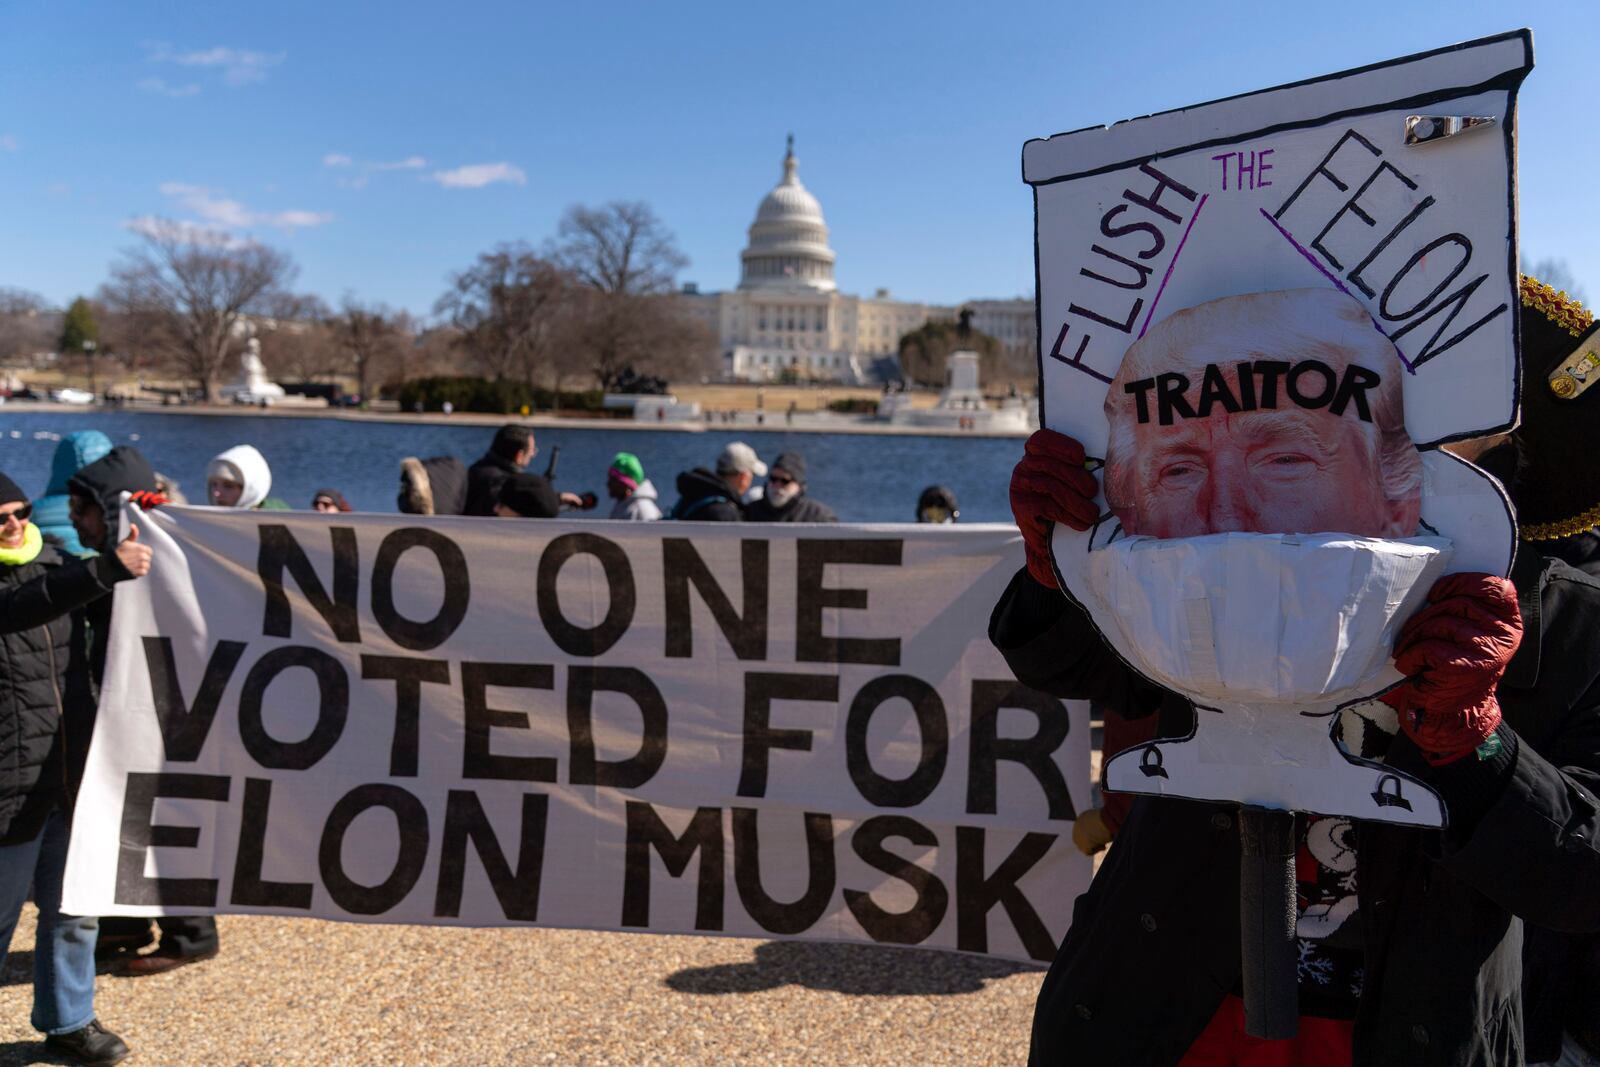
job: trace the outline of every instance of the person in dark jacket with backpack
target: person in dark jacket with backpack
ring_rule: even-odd
[[[671,519],[707,522],[737,522],[746,520],[745,500],[752,490],[755,478],[767,476],[768,468],[749,445],[743,442],[732,442],[718,456],[715,473],[701,467],[679,474],[676,482],[680,498],[669,515]]]
[[[1419,1064],[1494,1067],[1524,1063],[1521,952],[1524,922],[1574,932],[1600,929],[1600,648],[1600,584],[1562,563],[1522,551],[1509,582],[1486,575],[1449,575],[1396,638],[1396,660],[1410,680],[1394,691],[1397,729],[1381,758],[1438,790],[1451,816],[1446,830],[1357,822],[1348,843],[1357,907],[1349,1018],[1302,1019],[1302,1060],[1240,1034],[1239,836],[1233,805],[1138,796],[1090,888],[1075,905],[1073,922],[1038,996],[1031,1062],[1147,1065],[1238,1063],[1240,1059],[1185,1059],[1199,1039],[1228,1038],[1266,1063]],[[1077,441],[1040,430],[1012,478],[1012,502],[1028,558],[993,610],[989,635],[1022,683],[1057,696],[1095,700],[1130,718],[1159,715],[1159,736],[1183,736],[1193,727],[1195,709],[1184,697],[1141,678],[1110,649],[1083,612],[1057,590],[1048,544],[1055,522],[1086,530],[1096,518],[1095,486]]]
[[[75,780],[72,770],[91,740],[89,734],[73,727],[92,711],[93,700],[84,649],[85,631],[73,611],[105,597],[114,583],[147,574],[152,555],[133,529],[121,544],[96,546],[103,554],[94,559],[73,560],[46,542],[30,518],[32,508],[25,493],[0,473],[0,969],[30,886],[38,911],[35,945],[33,1026],[46,1034],[47,1051],[83,1064],[114,1064],[129,1054],[125,1042],[99,1024],[94,1012],[96,918],[62,915],[60,908]]]

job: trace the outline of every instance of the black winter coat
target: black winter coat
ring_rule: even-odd
[[[1514,571],[1525,628],[1523,642],[1500,684],[1502,758],[1430,767],[1403,734],[1395,739],[1386,760],[1438,788],[1452,815],[1448,832],[1357,823],[1357,884],[1365,954],[1365,977],[1354,1027],[1354,1067],[1385,1065],[1504,1067],[1524,1063],[1521,952],[1524,920],[1562,931],[1600,931],[1600,644],[1600,584],[1564,564],[1523,552]],[[1177,1062],[1227,994],[1240,988],[1239,841],[1232,805],[1140,796],[1088,891],[1076,903],[1072,926],[1041,989],[1035,1013],[1031,1063],[1171,1066]],[[989,634],[1022,683],[1058,696],[1096,700],[1132,718],[1159,712],[1164,736],[1186,734],[1194,712],[1184,699],[1137,676],[1104,643],[1081,610],[1023,573],[1017,575],[994,610]]]
[[[519,473],[522,469],[511,461],[490,452],[481,457],[468,468],[465,510],[461,513],[470,516],[492,516],[503,485],[514,474]]]
[[[757,522],[830,523],[838,523],[838,518],[832,509],[802,492],[783,506],[775,506],[771,501],[764,497],[755,501],[746,509],[745,516],[748,521]]]
[[[1525,968],[1524,991],[1528,1061],[1549,1062],[1559,1058],[1564,1033],[1571,1032],[1595,1055],[1600,1055],[1600,934],[1578,935],[1547,930],[1531,924],[1525,932]],[[1600,576],[1600,535],[1590,531],[1567,538],[1525,546],[1525,550],[1539,550],[1593,576]]]
[[[72,611],[105,595],[118,574],[126,574],[112,557],[70,561],[47,543],[33,562],[18,566],[0,565],[0,845],[19,844],[36,836],[49,812],[69,795],[69,768],[80,767],[90,738],[82,724],[92,720],[93,706],[81,619],[73,618]]]
[[[745,519],[744,507],[733,497],[731,489],[721,477],[702,467],[678,474],[676,485],[681,498],[668,516],[673,519],[695,521],[739,522]]]

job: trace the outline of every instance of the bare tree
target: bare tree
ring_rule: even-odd
[[[267,311],[270,298],[292,279],[295,269],[287,254],[261,244],[167,220],[153,220],[141,233],[145,243],[125,252],[122,260],[112,266],[112,280],[103,288],[102,298],[115,312],[154,317],[162,326],[151,335],[184,375],[198,383],[208,401],[215,399],[217,383],[242,316]]]
[[[498,245],[493,251],[481,255],[472,267],[454,276],[452,288],[436,304],[435,313],[445,315],[459,332],[458,343],[481,371],[501,380],[516,378],[532,385],[536,371],[549,353],[557,331],[557,321],[571,286],[563,272],[555,264],[534,254],[524,243]]]
[[[348,361],[345,353],[334,337],[330,322],[332,315],[326,303],[317,295],[277,292],[261,301],[262,314],[253,320],[254,334],[261,343],[262,362],[271,376],[284,381],[309,381],[332,378],[344,372]]]
[[[61,316],[50,309],[47,301],[39,294],[17,288],[0,288],[0,361],[20,361],[53,349],[55,339],[60,332]]]
[[[443,326],[423,330],[415,335],[411,343],[395,351],[393,364],[383,370],[382,386],[399,386],[412,379],[453,373],[458,366],[462,345],[460,332],[451,326]]]
[[[551,257],[584,287],[580,298],[575,301],[573,343],[580,348],[601,388],[611,388],[630,371],[674,376],[693,372],[712,352],[715,343],[676,309],[672,295],[676,273],[689,262],[676,246],[672,236],[646,203],[616,201],[597,209],[579,205],[569,208],[560,222]]]
[[[568,208],[559,224],[553,258],[582,284],[603,293],[634,296],[669,293],[675,286],[675,274],[689,264],[687,259],[677,248],[673,237],[646,203],[615,201],[595,210],[578,204]]]
[[[409,316],[380,304],[363,305],[347,294],[339,312],[330,319],[333,336],[353,366],[358,382],[358,393],[364,405],[370,401],[370,382],[374,372],[390,364],[403,360],[406,350],[412,343],[412,329]]]

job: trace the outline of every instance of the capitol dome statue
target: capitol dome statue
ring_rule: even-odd
[[[793,151],[793,135],[789,135],[782,181],[762,200],[749,231],[749,242],[741,254],[742,268],[739,289],[765,289],[774,288],[828,292],[836,290],[834,275],[835,254],[828,244],[828,231],[819,202],[801,183],[797,174],[798,163]]]
[[[1017,367],[1033,368],[1036,358],[1037,321],[1033,298],[968,300],[956,307],[895,298],[884,288],[867,297],[837,291],[836,258],[819,201],[800,183],[792,134],[782,164],[782,180],[761,199],[741,255],[740,281],[736,289],[706,293],[689,283],[673,299],[682,313],[704,326],[707,336],[716,339],[722,379],[729,381],[879,383],[901,377],[896,356],[902,338],[931,321],[954,321],[963,310],[971,313],[971,327],[994,337]],[[971,407],[952,417],[971,426],[974,412]]]

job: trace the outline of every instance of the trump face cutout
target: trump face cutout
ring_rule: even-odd
[[[1420,515],[1422,461],[1404,426],[1401,385],[1405,370],[1397,352],[1356,299],[1332,289],[1299,289],[1228,297],[1179,311],[1155,326],[1129,348],[1107,394],[1105,408],[1110,427],[1104,484],[1107,501],[1126,533],[1163,539],[1223,532],[1336,533],[1385,538],[1412,537]]]

